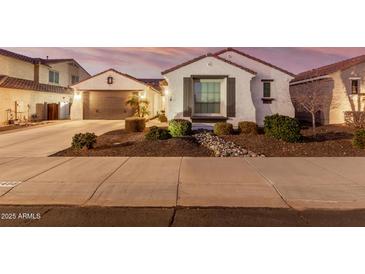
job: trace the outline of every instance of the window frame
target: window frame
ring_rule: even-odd
[[[71,83],[72,85],[78,83],[80,80],[79,75],[71,75]],[[77,79],[77,81],[74,81],[74,79]]]
[[[263,96],[261,97],[266,98],[272,98],[271,94],[272,92],[271,85],[271,81],[263,81]],[[266,86],[268,85],[269,88],[268,93],[269,91],[269,96],[266,96],[266,92],[265,87]]]
[[[192,87],[193,97],[193,115],[196,116],[223,116],[225,115],[224,104],[225,103],[224,98],[224,88],[225,78],[218,77],[216,78],[211,77],[207,76],[208,77],[200,78],[193,78],[193,83],[192,81],[193,89]],[[196,82],[204,83],[208,83],[212,82],[214,83],[218,83],[219,89],[219,102],[212,102],[214,103],[218,103],[219,107],[219,112],[206,112],[208,113],[200,112],[196,112],[196,91],[195,86],[196,88]],[[208,103],[210,102],[205,102]]]
[[[55,70],[49,70],[49,77],[48,82],[54,84],[59,84],[60,80],[59,82],[60,79],[59,78],[59,72]],[[50,79],[53,78],[53,81]],[[53,77],[50,76],[53,75]],[[56,79],[56,77],[57,78],[57,82]],[[57,77],[56,76],[57,74]]]
[[[351,94],[353,95],[357,95],[361,93],[360,80],[359,78],[353,78],[351,79],[350,80],[350,84]],[[356,88],[357,86],[357,91],[355,92],[353,92],[353,82],[356,82],[357,83]]]

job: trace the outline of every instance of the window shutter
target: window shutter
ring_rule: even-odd
[[[183,82],[183,117],[191,117],[192,113],[193,96],[192,91],[192,78],[188,77],[184,77]]]
[[[227,78],[227,117],[235,117],[236,113],[235,114],[236,106],[236,83],[235,78]]]

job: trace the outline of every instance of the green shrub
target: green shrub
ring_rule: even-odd
[[[148,140],[164,140],[169,139],[172,137],[167,129],[161,128],[154,126],[152,126],[149,130],[149,132],[145,134],[145,138]]]
[[[238,123],[238,127],[240,134],[257,134],[258,132],[257,124],[253,122],[247,121],[242,121]]]
[[[352,142],[353,146],[360,149],[364,149],[365,147],[365,129],[362,129],[355,131],[354,136],[352,140]]]
[[[265,135],[276,139],[280,139],[289,142],[297,142],[301,140],[302,136],[300,133],[300,125],[298,121],[294,118],[277,114],[269,116],[266,116],[264,120],[264,129]]]
[[[172,137],[179,137],[186,136],[191,134],[192,127],[192,123],[190,121],[182,119],[174,119],[169,122],[168,129]]]
[[[233,133],[233,125],[231,123],[223,122],[216,122],[214,126],[214,134],[219,135],[217,136],[224,135],[228,135]]]
[[[131,132],[143,132],[145,128],[146,121],[145,118],[134,117],[130,117],[125,119],[125,127],[126,131]]]
[[[88,133],[83,133],[75,134],[72,139],[72,148],[77,149],[83,149],[85,146],[88,150],[89,149],[93,148],[97,141],[97,136],[93,133],[86,132]]]

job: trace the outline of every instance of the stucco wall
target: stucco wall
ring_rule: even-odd
[[[224,75],[236,78],[236,116],[228,121],[236,125],[240,120],[252,121],[256,121],[255,107],[251,98],[250,83],[253,75],[237,67],[231,65],[212,57],[207,57],[198,61],[185,66],[164,75],[168,83],[168,94],[166,97],[166,111],[168,119],[181,118],[187,118],[183,116],[183,78],[193,75]]]
[[[0,123],[2,124],[7,121],[7,109],[15,110],[15,102],[17,101],[19,106],[18,109],[24,112],[22,115],[28,117],[27,107],[28,103],[30,105],[29,114],[29,118],[31,115],[36,113],[36,104],[51,103],[56,103],[63,102],[68,103],[72,102],[72,95],[68,94],[62,94],[46,92],[41,92],[29,90],[14,89],[10,89],[0,88]]]
[[[228,51],[220,55],[223,58],[243,66],[257,72],[257,75],[251,80],[251,96],[255,106],[257,123],[263,125],[264,116],[275,114],[277,113],[293,117],[295,112],[290,98],[289,87],[289,83],[294,77],[274,68],[251,59],[232,51]],[[271,86],[271,97],[274,99],[271,104],[264,104],[262,100],[263,94],[263,79],[272,79]]]
[[[355,95],[351,94],[351,78],[359,78],[360,86],[360,93],[365,93],[365,64],[363,63],[342,71],[338,71],[330,75],[334,81],[333,97],[330,112],[330,123],[333,124],[340,123],[344,123],[344,111],[365,111],[365,95]]]
[[[328,79],[326,81],[322,81],[322,91],[328,94],[330,100],[324,104],[323,110],[325,119],[323,121],[324,124],[340,124],[345,122],[344,111],[365,111],[365,95],[357,95],[351,93],[351,78],[358,79],[360,80],[360,93],[365,93],[365,64],[360,64],[351,67],[351,68],[333,73],[328,75]],[[311,82],[307,82],[299,85],[291,85],[290,90],[294,97],[297,91],[303,92],[307,89]]]
[[[51,83],[49,81],[49,71],[51,70],[58,71],[59,73],[59,84],[57,85],[67,87],[71,85],[72,85],[72,75],[79,76],[80,82],[90,76],[83,70],[80,68],[73,66],[72,63],[68,62],[60,62],[62,63],[58,63],[50,64],[50,67],[42,65],[40,67],[39,79],[40,83],[56,85],[57,84]]]
[[[31,63],[23,61],[13,58],[1,55],[0,56],[0,74],[28,80],[34,80],[34,65]]]
[[[320,80],[298,84],[292,85],[290,87],[290,94],[295,106],[295,117],[301,121],[304,121],[310,123],[312,122],[312,118],[311,114],[307,111],[300,105],[299,101],[303,101],[303,95],[310,93],[311,90],[313,90],[314,94],[317,94],[320,102],[321,107],[318,110],[315,116],[316,118],[316,123],[321,124],[326,124],[330,123],[330,112],[332,100],[333,96],[334,82],[332,78],[327,78]]]

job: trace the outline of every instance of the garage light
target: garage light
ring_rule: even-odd
[[[80,92],[76,92],[74,96],[74,99],[77,100],[81,99],[81,93]]]

